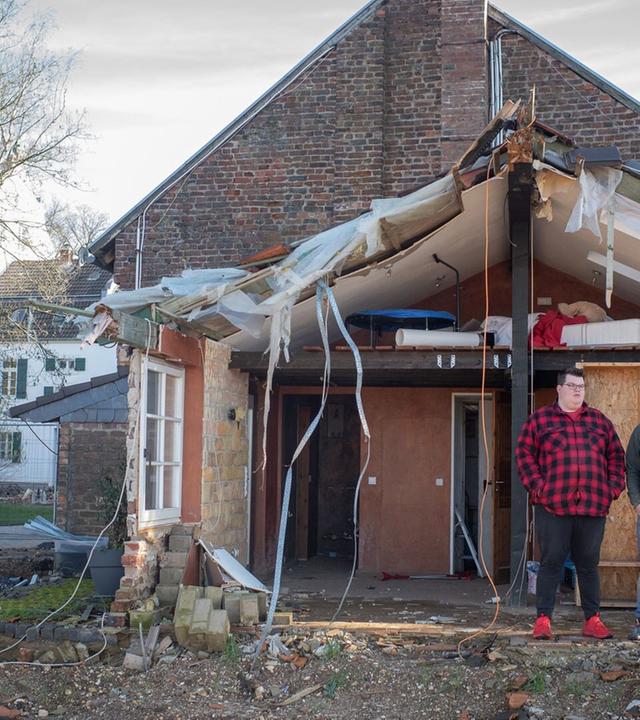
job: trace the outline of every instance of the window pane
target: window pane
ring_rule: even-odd
[[[163,460],[166,462],[180,462],[180,435],[182,426],[180,421],[176,421],[164,420],[164,456]]]
[[[158,461],[162,461],[160,454],[160,425],[162,421],[157,419],[147,418],[146,439],[146,462]]]
[[[145,482],[145,510],[151,510],[160,508],[159,501],[159,475],[161,468],[157,466],[152,466],[148,464],[146,465]]]
[[[178,407],[179,396],[178,381],[176,377],[170,375],[166,375],[166,387],[165,410],[164,415],[169,416],[176,417],[181,414]]]
[[[179,485],[178,481],[180,469],[178,467],[166,466],[163,469],[164,476],[163,499],[163,507],[166,508],[179,507],[179,499],[178,495],[179,491]]]
[[[11,455],[11,434],[6,432],[0,432],[0,460],[6,460],[10,459]]]
[[[159,414],[159,402],[160,380],[160,373],[149,370],[147,374],[147,413],[152,414]]]

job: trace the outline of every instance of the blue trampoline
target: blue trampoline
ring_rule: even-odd
[[[348,324],[360,328],[380,332],[394,331],[401,329],[434,330],[455,326],[456,320],[454,315],[445,311],[414,309],[383,309],[385,310],[365,311],[352,314],[346,318]]]

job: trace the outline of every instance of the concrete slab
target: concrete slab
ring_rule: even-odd
[[[184,568],[162,567],[159,574],[159,584],[164,585],[172,585],[176,586],[180,584],[184,572]]]
[[[194,611],[197,602],[202,596],[203,592],[203,588],[194,586],[181,586],[179,591],[174,618],[174,629],[178,642],[182,645],[187,645],[189,640],[189,632]]]
[[[204,589],[204,596],[212,601],[213,609],[222,609],[223,593],[222,588],[213,586],[209,586]]]
[[[159,600],[161,606],[167,606],[175,605],[177,600],[179,589],[178,585],[156,585],[155,592]]]
[[[234,625],[240,624],[240,604],[242,597],[248,595],[248,592],[244,591],[229,592],[225,591],[223,594],[223,599],[222,606],[227,612],[231,624]]]
[[[243,595],[240,599],[240,625],[245,626],[257,625],[259,621],[259,611],[258,598],[256,594],[252,593],[251,594]]]

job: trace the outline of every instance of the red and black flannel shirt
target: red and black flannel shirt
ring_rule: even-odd
[[[530,495],[532,503],[541,505],[555,515],[605,516],[608,512],[611,502],[619,496],[625,487],[625,460],[624,451],[612,423],[603,413],[583,402],[581,414],[574,421],[555,403],[541,408],[532,414],[522,428],[515,451],[516,460],[521,480]]]

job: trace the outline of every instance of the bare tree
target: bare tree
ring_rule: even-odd
[[[46,207],[44,221],[46,230],[55,247],[59,251],[67,246],[71,251],[76,252],[82,247],[88,247],[108,225],[108,215],[83,204],[76,207],[72,207],[57,200],[54,201]]]
[[[27,0],[0,0],[0,241],[6,250],[9,243],[29,248],[38,256],[42,255],[40,240],[32,240],[32,231],[41,224],[33,220],[33,200],[39,203],[45,183],[52,181],[66,186],[74,184],[70,173],[76,159],[77,141],[86,136],[83,114],[70,112],[66,105],[66,85],[74,57],[72,53],[54,53],[47,48],[46,39],[51,27],[50,17],[38,15],[24,22],[23,18]],[[30,194],[31,200],[24,200]]]

